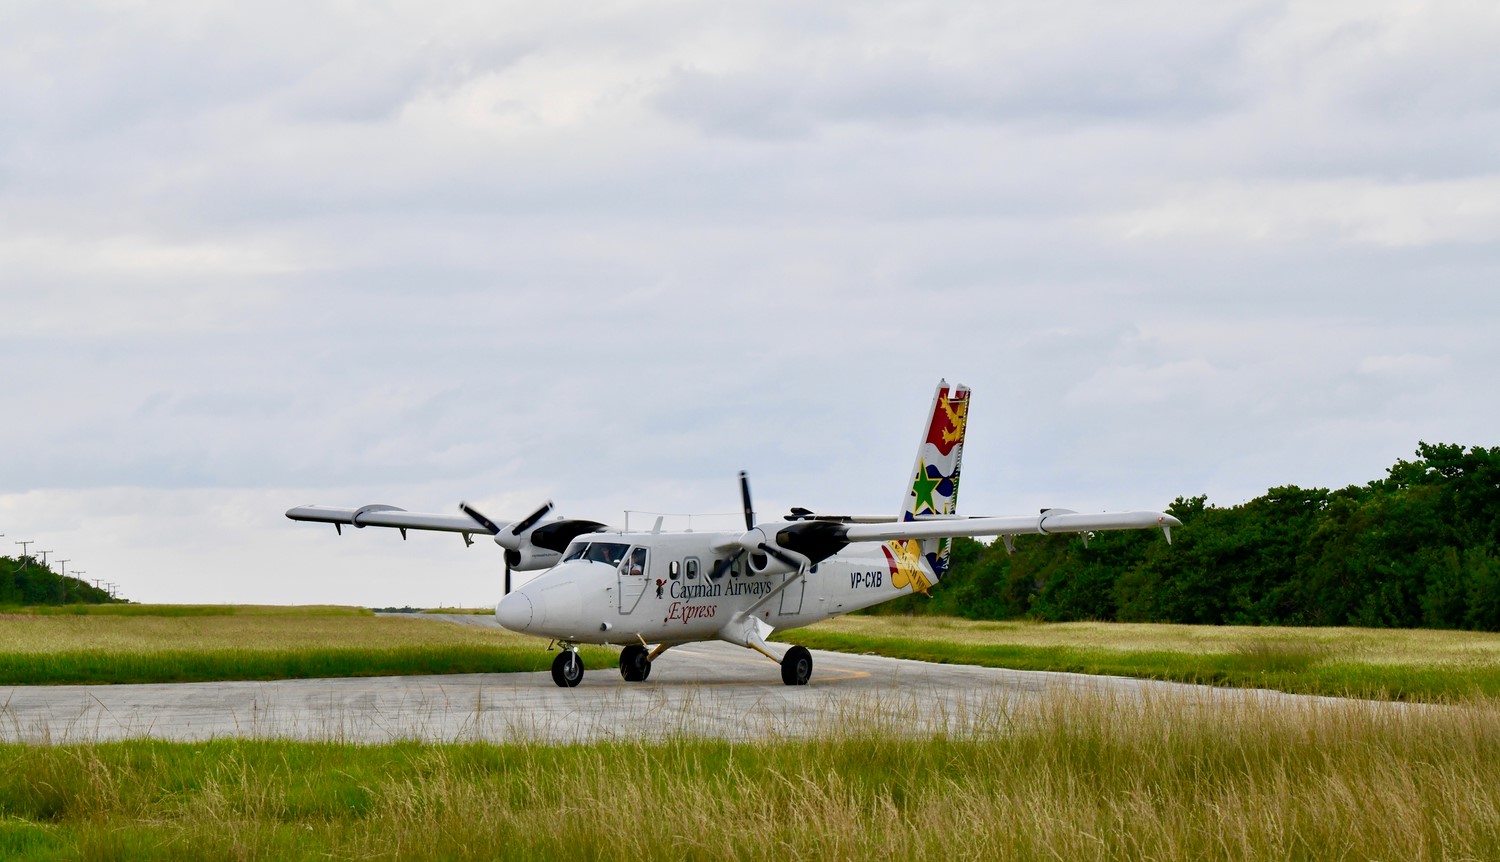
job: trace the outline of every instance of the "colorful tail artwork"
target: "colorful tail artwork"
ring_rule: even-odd
[[[950,388],[944,379],[938,385],[925,435],[920,443],[907,494],[903,502],[903,521],[910,521],[933,515],[955,515],[970,391],[962,385]],[[914,592],[926,593],[948,570],[952,540],[946,539],[888,541],[884,547],[894,587],[911,586]]]

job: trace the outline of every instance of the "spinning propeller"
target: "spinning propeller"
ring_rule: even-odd
[[[842,525],[811,521],[792,524],[776,532],[772,539],[768,528],[757,528],[747,473],[741,470],[739,477],[746,532],[736,539],[732,539],[719,546],[719,550],[733,550],[728,557],[717,560],[709,574],[710,579],[717,579],[748,554],[755,553],[772,558],[794,571],[819,562],[847,545],[847,535]],[[767,566],[763,559],[755,562],[754,569],[758,572]]]
[[[746,533],[755,529],[755,516],[752,503],[747,472],[743,470],[739,472],[739,479]],[[737,550],[728,557],[717,560],[709,574],[710,580],[717,580],[723,576],[727,570],[744,556],[750,549],[742,539]]]
[[[494,537],[495,542],[507,550],[504,555],[505,565],[504,594],[511,593],[512,575],[512,566],[520,561],[520,546],[524,540],[524,534],[538,523],[553,507],[552,501],[548,501],[530,515],[505,529],[466,503],[460,503],[461,510]]]

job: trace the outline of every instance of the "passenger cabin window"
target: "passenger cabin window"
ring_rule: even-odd
[[[738,555],[732,559],[731,564],[729,569],[731,576],[736,577],[749,574],[749,570],[746,568],[747,560],[744,555]]]
[[[686,579],[693,580],[697,578],[699,573],[699,560],[696,558],[688,558],[685,562]]]
[[[679,579],[680,573],[680,561],[674,560],[669,563],[669,579],[675,581]]]

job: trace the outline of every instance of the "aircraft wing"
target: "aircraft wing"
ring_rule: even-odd
[[[1170,542],[1170,528],[1182,525],[1178,519],[1166,513],[1146,511],[1083,514],[1064,509],[1047,509],[1037,515],[996,517],[945,518],[873,524],[850,524],[843,527],[844,537],[850,542],[945,538],[965,536],[1011,536],[1023,534],[1081,533],[1094,531],[1161,528]]]
[[[409,512],[394,506],[375,504],[354,509],[327,507],[311,505],[291,508],[285,514],[291,520],[334,524],[337,528],[348,525],[360,528],[374,526],[400,529],[404,534],[407,529],[488,535],[490,531],[468,515],[452,515]],[[511,522],[493,522],[496,527],[503,529]]]

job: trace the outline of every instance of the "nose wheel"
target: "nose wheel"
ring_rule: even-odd
[[[559,654],[555,659],[552,665],[551,672],[555,683],[560,687],[576,687],[583,678],[584,670],[584,665],[575,648],[568,648]]]
[[[621,653],[619,661],[619,669],[624,680],[628,682],[638,682],[646,680],[650,674],[652,663],[646,647],[640,644],[631,644],[624,647]]]

